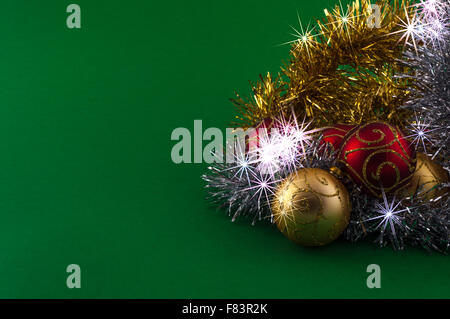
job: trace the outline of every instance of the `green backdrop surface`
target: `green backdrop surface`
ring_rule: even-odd
[[[202,119],[204,127],[226,128],[236,113],[229,100],[235,92],[249,93],[248,82],[269,71],[277,72],[283,60],[287,60],[289,48],[278,44],[291,40],[289,24],[297,26],[297,10],[304,23],[323,15],[323,9],[334,4],[333,0],[153,1],[76,0],[81,8],[82,29],[76,30],[65,27],[67,1],[5,0],[1,3],[0,98],[0,298],[371,298],[449,298],[450,280],[448,257],[412,248],[401,252],[377,248],[370,243],[352,244],[341,240],[320,249],[305,249],[290,243],[272,225],[258,224],[252,227],[246,220],[233,223],[221,212],[208,205],[200,176],[207,164],[174,164],[171,160],[171,131],[179,126],[193,129],[193,119]],[[373,263],[380,264],[382,272],[382,288],[370,290],[366,285],[366,266]],[[81,266],[81,289],[68,289],[66,285],[66,266],[73,263]]]

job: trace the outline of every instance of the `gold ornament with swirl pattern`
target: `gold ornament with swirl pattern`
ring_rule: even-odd
[[[342,183],[335,177],[324,170],[316,168],[303,168],[291,174],[278,186],[271,206],[275,222],[278,228],[284,235],[297,244],[304,246],[320,246],[325,245],[335,240],[342,233],[349,223],[351,209],[348,192]]]
[[[445,194],[449,191],[445,188],[439,189],[439,185],[449,181],[449,175],[446,170],[431,160],[427,155],[418,152],[417,157],[417,164],[416,169],[411,179],[411,184],[401,192],[401,197],[416,196],[429,200]]]

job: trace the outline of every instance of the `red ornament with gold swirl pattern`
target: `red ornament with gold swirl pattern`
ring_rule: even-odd
[[[342,143],[339,155],[339,161],[343,164],[345,173],[356,183],[363,186],[366,191],[377,197],[381,197],[383,189],[386,193],[395,191],[407,186],[415,169],[416,157],[415,151],[398,128],[389,124],[382,122],[374,122],[359,126],[347,133]]]
[[[342,141],[344,137],[349,131],[355,127],[355,125],[349,124],[342,124],[338,123],[329,127],[327,127],[322,131],[322,135],[321,144],[327,143],[331,145],[334,151],[339,151]]]

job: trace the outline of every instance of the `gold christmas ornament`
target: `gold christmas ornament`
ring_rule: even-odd
[[[402,193],[402,197],[413,196],[418,196],[428,200],[433,199],[445,194],[448,190],[446,189],[439,189],[438,186],[449,181],[449,176],[447,171],[439,165],[435,163],[426,155],[422,153],[417,153],[417,160],[416,169],[412,177],[411,182],[407,188],[403,189]]]
[[[318,168],[303,168],[288,176],[279,186],[276,191],[272,204],[272,211],[274,216],[274,220],[279,230],[288,238],[298,244],[304,246],[320,246],[325,245],[335,240],[342,233],[349,223],[351,207],[348,192],[342,183],[335,177],[326,171]]]

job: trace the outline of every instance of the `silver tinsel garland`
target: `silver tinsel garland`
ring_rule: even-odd
[[[429,20],[439,18],[442,28],[436,38],[431,39],[426,35],[421,39],[422,45],[407,44],[402,63],[411,69],[412,73],[398,75],[399,78],[406,78],[411,81],[410,91],[411,97],[404,107],[414,111],[414,117],[410,119],[410,125],[406,134],[415,146],[417,151],[427,154],[438,164],[450,172],[450,40],[449,17],[450,11],[449,0],[437,1],[437,11],[430,14],[419,7],[418,13],[428,26],[433,24]],[[353,207],[350,224],[345,233],[345,238],[354,242],[373,234],[377,236],[375,240],[381,247],[391,243],[395,249],[403,249],[406,245],[421,246],[429,251],[434,250],[444,253],[448,253],[450,242],[450,199],[448,194],[430,201],[422,201],[416,193],[412,198],[401,200],[393,198],[386,198],[386,202],[381,202],[364,194],[361,189],[351,183],[347,184],[352,200]],[[439,187],[450,187],[448,183]]]
[[[206,183],[206,187],[208,191],[210,200],[219,207],[225,208],[234,221],[239,217],[247,217],[251,219],[253,224],[258,220],[272,220],[272,214],[270,208],[270,201],[277,184],[290,174],[303,167],[310,167],[327,169],[336,165],[336,157],[330,145],[320,143],[321,136],[312,138],[302,151],[307,155],[302,157],[304,160],[298,162],[294,165],[288,165],[282,166],[273,174],[264,174],[259,171],[258,164],[239,160],[232,164],[226,163],[215,163],[208,168],[208,173],[203,175],[202,178]],[[299,149],[302,147],[297,145]]]
[[[420,246],[429,251],[434,250],[443,253],[448,253],[450,242],[450,216],[449,211],[450,199],[448,194],[444,197],[439,197],[430,201],[423,201],[417,196],[404,199],[398,199],[384,194],[383,200],[376,199],[362,192],[360,188],[353,185],[347,184],[350,189],[350,194],[352,206],[351,220],[344,234],[345,239],[353,242],[372,237],[377,244],[382,247],[391,244],[394,249],[401,250],[407,245]],[[440,187],[448,187],[447,184]]]
[[[428,138],[427,143],[418,143],[417,147],[417,151],[427,153],[443,165],[448,171],[450,167],[450,79],[450,34],[447,34],[443,43],[438,47],[431,48],[425,47],[418,48],[417,53],[409,50],[405,54],[405,63],[412,67],[415,73],[413,76],[409,76],[413,82],[413,84],[410,89],[413,97],[404,107],[415,111],[415,118],[410,119],[412,129],[422,125],[424,129],[422,132],[423,136]]]

